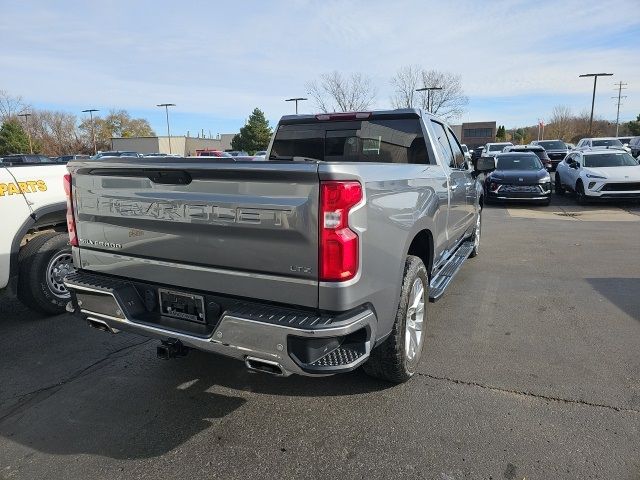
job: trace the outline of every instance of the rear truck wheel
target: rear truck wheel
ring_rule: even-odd
[[[67,234],[53,232],[40,234],[31,240],[20,250],[18,258],[18,283],[17,294],[22,303],[31,309],[47,315],[55,315],[65,312],[65,307],[70,299],[70,295],[63,283],[64,277],[74,271],[71,249]]]
[[[577,203],[581,205],[585,205],[587,203],[587,199],[585,193],[583,184],[581,180],[579,180],[576,184],[575,190]]]
[[[371,356],[363,366],[364,370],[368,375],[394,383],[403,383],[412,377],[420,360],[425,338],[426,312],[426,306],[428,302],[428,277],[426,269],[421,259],[414,256],[408,256],[405,265],[400,299],[392,331],[388,338],[371,352]]]
[[[481,237],[482,221],[482,207],[479,210],[473,235],[471,239],[473,242],[473,249],[468,257],[472,258],[477,256],[479,252],[480,241]]]
[[[560,176],[556,171],[555,178],[555,186],[554,184],[555,189],[555,193],[558,195],[564,195],[566,191],[566,190],[562,184],[560,177]]]

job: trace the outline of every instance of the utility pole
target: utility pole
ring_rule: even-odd
[[[613,76],[613,73],[591,73],[589,74],[583,74],[578,77],[594,77],[594,85],[593,89],[592,102],[590,118],[588,135],[591,136],[592,132],[592,127],[594,111],[595,96],[598,76]]]
[[[441,87],[424,87],[414,90],[417,92],[421,92],[426,91],[427,93],[427,110],[430,114],[432,110],[431,99],[431,94],[430,96],[431,91],[440,90],[444,89]]]
[[[83,110],[82,113],[89,113],[90,115],[92,138],[94,149],[94,155],[98,154],[97,153],[96,143],[95,130],[95,125],[93,119],[93,112],[97,112],[100,110],[94,109],[86,109],[88,110]]]
[[[171,138],[169,122],[168,107],[172,107],[176,106],[175,104],[167,103],[162,103],[164,104],[159,104],[156,106],[160,107],[164,107],[166,112],[167,131],[169,142],[169,154],[173,153],[172,152],[171,147]]]
[[[298,113],[298,102],[309,100],[307,98],[299,97],[295,98],[292,98],[284,100],[287,102],[295,101],[295,110],[296,116]]]
[[[24,117],[25,121],[25,128],[27,131],[29,142],[30,153],[33,154],[32,142],[31,137],[28,121],[28,117],[32,115],[31,113],[22,113],[17,116]]]
[[[618,136],[619,132],[619,117],[621,101],[624,98],[626,98],[626,96],[622,96],[621,93],[622,89],[626,89],[627,84],[620,81],[619,83],[615,84],[618,88],[617,105],[616,129],[616,137]],[[614,99],[617,97],[610,97]]]

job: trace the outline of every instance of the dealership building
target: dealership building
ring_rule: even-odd
[[[188,156],[195,155],[197,150],[205,149],[212,150],[227,150],[231,149],[231,141],[235,134],[222,134],[214,138],[179,136],[121,137],[115,137],[111,138],[111,146],[112,150],[121,151],[131,151],[144,154],[149,153],[154,153],[177,154],[183,156]]]
[[[491,121],[489,122],[471,122],[463,123],[460,125],[452,125],[452,129],[462,144],[466,144],[470,148],[475,148],[490,142],[495,142],[496,140],[497,126],[495,121]]]

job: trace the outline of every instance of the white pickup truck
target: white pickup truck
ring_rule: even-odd
[[[0,291],[8,289],[14,292],[25,305],[34,310],[46,314],[57,314],[63,312],[70,297],[62,281],[67,274],[74,270],[67,232],[66,203],[63,181],[67,165],[38,163],[14,164],[9,157],[0,158],[0,217],[4,227],[0,230]]]

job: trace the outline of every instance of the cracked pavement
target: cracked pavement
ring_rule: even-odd
[[[67,315],[42,320],[6,296],[0,299],[0,479],[260,478],[316,478],[551,479],[640,479],[640,233],[637,222],[587,222],[514,216],[502,207],[486,208],[481,255],[465,265],[441,301],[428,306],[427,341],[419,372],[408,384],[393,386],[372,380],[359,371],[341,376],[312,379],[298,377],[280,378],[246,372],[241,363],[194,351],[184,359],[167,362],[155,358],[155,342],[130,334],[109,335],[89,328]],[[571,207],[571,198],[553,201],[556,209]],[[637,207],[624,208],[637,215]]]

